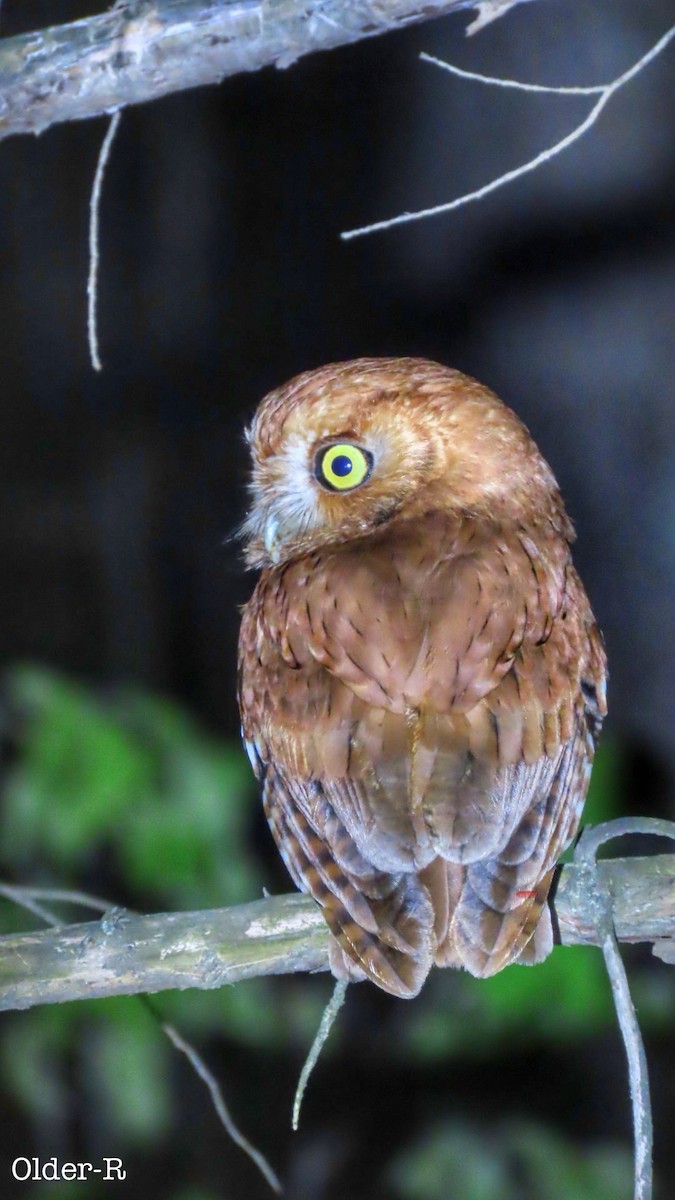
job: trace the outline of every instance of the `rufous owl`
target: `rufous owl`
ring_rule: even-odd
[[[545,959],[553,944],[547,897],[556,862],[576,832],[588,785],[595,743],[605,711],[606,662],[600,634],[569,551],[574,535],[554,476],[519,418],[488,389],[458,371],[417,358],[341,362],[302,374],[264,398],[247,433],[253,459],[252,504],[243,528],[248,564],[263,569],[241,624],[239,696],[245,744],[263,791],[264,812],[295,885],[318,901],[330,930],[330,964],[335,976],[371,980],[386,991],[405,998],[417,995],[432,966],[462,966],[476,976],[491,976],[512,962],[531,963]]]

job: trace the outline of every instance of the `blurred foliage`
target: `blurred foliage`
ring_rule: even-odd
[[[206,735],[187,714],[170,701],[132,689],[119,690],[105,700],[70,680],[38,668],[16,669],[7,679],[5,696],[18,731],[19,755],[5,782],[0,831],[3,864],[15,872],[39,862],[42,875],[74,879],[94,852],[108,851],[128,890],[174,908],[219,906],[241,902],[261,894],[262,883],[259,869],[246,841],[245,830],[255,791],[250,769],[239,746],[228,745]]]
[[[613,1145],[580,1148],[540,1125],[530,1122],[506,1122],[495,1128],[481,1129],[458,1120],[448,1120],[425,1134],[416,1144],[399,1154],[390,1165],[388,1178],[395,1195],[403,1200],[456,1200],[627,1200],[632,1194],[633,1169],[631,1155],[625,1148]]]
[[[241,747],[211,737],[173,702],[128,687],[102,694],[42,668],[15,668],[5,680],[5,724],[12,741],[0,812],[0,861],[6,879],[50,887],[84,887],[121,890],[129,904],[146,910],[203,908],[244,902],[262,894],[263,876],[251,844],[251,819],[257,805],[255,784]],[[5,1016],[0,1026],[0,1069],[6,1089],[34,1120],[56,1120],[66,1109],[74,1061],[78,1082],[112,1134],[132,1145],[159,1145],[178,1120],[171,1076],[186,1070],[142,999],[131,997],[54,1006]],[[434,972],[415,1004],[396,1007],[397,1036],[391,1053],[421,1066],[456,1056],[493,1056],[522,1042],[558,1043],[571,1037],[581,1040],[615,1018],[601,956],[594,948],[557,949],[545,964],[533,969],[514,967],[485,982],[453,971]],[[453,1200],[517,1200],[618,1199],[626,1193],[623,1156],[597,1150],[575,1155],[542,1126],[508,1126],[486,1137],[472,1128],[447,1123],[398,1156],[391,1177],[402,1200],[446,1196],[447,1178],[453,1178]],[[216,991],[168,992],[152,1002],[187,1037],[203,1042],[216,1035],[270,1050],[309,1046],[329,991],[298,977],[277,986],[263,978]],[[606,740],[598,755],[585,817],[592,823],[617,815],[621,765],[617,748]],[[646,972],[636,982],[642,1022],[670,1020],[673,998],[671,976]],[[4,928],[18,928],[17,908],[4,905]],[[58,908],[62,920],[93,919],[89,913]],[[21,914],[23,928],[36,921]]]
[[[487,980],[478,980],[466,974],[433,974],[408,1017],[398,1051],[425,1061],[446,1058],[454,1054],[492,1056],[506,1043],[511,1050],[517,1042],[528,1043],[537,1038],[554,1042],[587,1036],[614,1019],[611,991],[601,956],[594,947],[557,947],[547,961],[534,968],[514,966]]]
[[[6,879],[50,887],[90,887],[99,863],[104,865],[107,889],[117,879],[132,904],[147,910],[182,910],[240,903],[262,895],[262,872],[249,844],[248,825],[256,804],[256,787],[241,747],[211,738],[175,703],[132,689],[120,689],[106,696],[38,667],[20,667],[5,678],[5,727],[13,733],[13,760],[6,771],[0,815],[0,859]],[[166,1135],[175,1117],[171,1103],[170,1066],[178,1057],[139,998],[113,998],[6,1014],[0,1027],[0,1068],[6,1088],[33,1118],[54,1120],[66,1110],[67,1066],[75,1056],[78,1074],[112,1132],[133,1142],[157,1142]],[[206,992],[171,992],[159,998],[156,1006],[190,1038],[219,1033],[245,1043],[268,1047],[283,1044],[288,1031],[279,1015],[270,980],[254,979],[236,987]],[[34,918],[6,903],[3,910],[4,929],[33,926]],[[302,1043],[310,1039],[321,1014],[319,996],[304,1015]],[[62,920],[91,920],[95,914],[51,904]]]

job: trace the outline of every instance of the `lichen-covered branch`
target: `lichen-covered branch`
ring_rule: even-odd
[[[0,138],[19,133],[38,133],[55,123],[90,117],[188,88],[220,82],[224,77],[270,65],[284,68],[306,54],[353,42],[419,21],[473,7],[479,8],[478,27],[521,0],[388,0],[132,0],[97,16],[0,41]]]
[[[298,894],[268,898],[228,909],[144,916],[115,910],[97,922],[0,937],[0,1009],[26,1008],[44,1003],[123,994],[150,993],[173,988],[213,988],[254,976],[324,970],[328,967],[327,930],[319,910],[312,900]],[[655,942],[655,951],[668,961],[675,936],[675,854],[604,862],[597,864],[602,883],[610,892],[617,935],[624,942]],[[598,942],[582,870],[573,864],[563,866],[553,903],[563,945]]]

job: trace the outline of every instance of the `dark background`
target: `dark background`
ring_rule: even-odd
[[[97,377],[88,363],[85,327],[89,195],[105,120],[59,126],[39,138],[9,138],[0,148],[0,360],[3,384],[0,447],[0,656],[6,666],[29,660],[79,679],[97,696],[128,682],[176,699],[214,736],[233,739],[238,729],[234,692],[238,608],[252,588],[231,535],[244,513],[247,462],[242,430],[263,393],[300,370],[360,355],[423,355],[463,369],[494,388],[526,421],[560,481],[579,535],[575,558],[606,636],[611,670],[609,737],[620,765],[616,811],[673,817],[675,622],[675,283],[675,115],[672,96],[674,44],[612,100],[593,131],[556,161],[465,210],[351,243],[339,242],[340,230],[454,198],[537,154],[584,118],[590,99],[516,94],[454,79],[416,58],[422,49],[474,70],[552,84],[603,83],[621,73],[665,31],[674,14],[667,0],[620,0],[610,6],[578,0],[522,4],[473,39],[464,40],[466,14],[429,24],[125,112],[108,169],[101,210],[100,341],[105,370]],[[611,1022],[591,1039],[554,1047],[534,1041],[476,1062],[456,1057],[410,1068],[387,1053],[411,1010],[362,988],[352,989],[338,1053],[318,1069],[299,1135],[291,1136],[286,1115],[303,1050],[266,1052],[210,1032],[210,1056],[247,1130],[282,1168],[292,1198],[392,1195],[480,1199],[457,1182],[404,1192],[387,1179],[387,1163],[413,1133],[423,1134],[440,1117],[470,1122],[478,1145],[488,1145],[504,1119],[546,1120],[580,1149],[598,1137],[629,1145],[629,1109],[622,1052]],[[182,1075],[182,1100],[173,1141],[128,1149],[127,1195],[258,1197],[266,1194],[249,1163],[221,1137],[197,1082]],[[34,1123],[5,1099],[5,1153],[115,1154],[116,1147],[82,1118],[77,1079],[70,1079],[63,1127],[37,1137]],[[665,1196],[675,1177],[671,1137],[675,1098],[666,1065],[675,1048],[668,1029],[655,1032],[649,1046],[657,1108],[658,1167]],[[87,12],[86,6],[4,1],[0,21],[3,36]],[[254,800],[247,834],[271,891],[287,888]],[[547,1200],[509,1161],[487,1195]],[[97,858],[84,870],[91,890],[123,885]],[[634,961],[673,999],[667,967],[651,967],[646,953]]]

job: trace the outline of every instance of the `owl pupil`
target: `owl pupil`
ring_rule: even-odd
[[[334,474],[340,477],[345,477],[353,470],[353,461],[346,455],[337,455],[331,464],[331,468]]]

